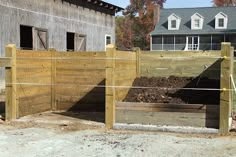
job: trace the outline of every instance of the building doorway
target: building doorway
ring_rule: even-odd
[[[186,41],[186,46],[185,50],[199,50],[200,44],[200,40],[199,36],[187,36]]]

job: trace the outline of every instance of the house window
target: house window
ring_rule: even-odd
[[[75,33],[73,33],[67,32],[67,51],[74,51],[75,49]]]
[[[218,27],[224,27],[224,19],[223,18],[219,18],[218,21]]]
[[[33,48],[33,34],[32,27],[28,26],[26,26],[20,25],[20,48],[23,49],[28,50],[32,50]]]
[[[174,13],[172,14],[168,17],[168,30],[178,30],[181,22],[181,18],[176,15]]]
[[[200,19],[195,19],[194,22],[194,27],[196,28],[200,28]]]
[[[171,28],[176,28],[176,23],[177,25],[176,21],[177,20],[171,20]]]
[[[227,29],[228,20],[228,16],[222,12],[218,13],[215,17],[215,29]]]
[[[197,29],[198,30],[203,28],[204,18],[203,16],[198,13],[196,13],[192,15],[191,18],[191,29]]]

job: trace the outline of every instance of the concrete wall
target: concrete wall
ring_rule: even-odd
[[[18,49],[20,46],[20,25],[26,25],[49,30],[48,31],[48,40],[49,48],[54,48],[60,51],[66,51],[66,32],[73,32],[81,34],[85,34],[87,37],[87,43],[86,47],[87,51],[104,51],[105,47],[105,35],[107,34],[112,36],[112,44],[115,40],[115,20],[114,16],[109,15],[99,12],[64,2],[60,0],[0,0],[0,23],[1,21],[0,30],[1,35],[0,38],[0,50],[1,56],[4,56],[4,49],[5,45],[11,43],[16,44]],[[4,87],[3,71],[1,68],[0,73],[0,90]]]

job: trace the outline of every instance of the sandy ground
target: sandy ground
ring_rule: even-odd
[[[94,157],[163,157],[196,157],[201,156],[208,157],[236,157],[236,136],[233,132],[230,136],[208,135],[173,134],[171,133],[145,132],[122,131],[106,130],[103,123],[79,119],[75,115],[69,116],[64,116],[63,114],[53,113],[44,113],[39,115],[28,116],[14,122],[7,123],[5,122],[1,122],[0,127],[0,157],[81,157],[85,157],[89,156]]]

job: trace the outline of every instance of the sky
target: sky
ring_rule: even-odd
[[[164,3],[164,8],[177,8],[194,7],[211,7],[212,5],[211,1],[213,0],[167,0],[165,4]],[[129,3],[129,0],[103,0],[103,1],[114,4],[115,5],[125,8]]]

